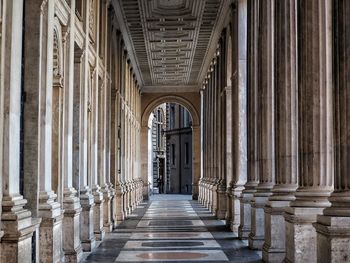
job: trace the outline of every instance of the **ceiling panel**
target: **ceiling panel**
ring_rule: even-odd
[[[214,33],[218,26],[218,21],[225,11],[223,7],[229,1],[211,0],[116,0],[123,16],[123,22],[125,26],[126,33],[130,39],[131,49],[134,54],[138,69],[142,77],[142,86],[156,87],[175,86],[189,86],[198,85],[200,76],[203,69],[210,45],[215,45],[213,37]]]

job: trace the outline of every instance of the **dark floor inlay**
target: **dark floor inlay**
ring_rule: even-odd
[[[145,242],[147,243],[142,243],[142,246],[145,247],[177,247],[175,246],[182,247],[189,247],[198,246],[202,246],[205,244],[202,242],[155,242],[149,243],[151,242]]]
[[[209,255],[204,253],[186,252],[153,252],[149,253],[145,253],[137,255],[137,257],[145,259],[150,259],[157,260],[155,259],[162,260],[160,259],[167,260],[172,259],[174,260],[179,259],[177,260],[186,259],[195,259],[204,258],[208,256]]]
[[[149,226],[168,226],[185,225],[193,225],[192,221],[188,220],[177,221],[171,220],[154,220],[149,223]]]

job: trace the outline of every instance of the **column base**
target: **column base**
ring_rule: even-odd
[[[5,230],[0,232],[2,237],[0,245],[1,251],[0,262],[14,263],[21,262],[30,263],[32,260],[31,254],[32,250],[32,239],[33,233],[37,230],[40,223],[40,219],[32,219],[30,211],[23,208],[23,206],[28,202],[22,197],[24,196],[17,194],[19,195],[8,196],[4,196],[2,202],[2,206],[1,223],[3,224],[2,228]]]
[[[240,198],[240,224],[238,228],[238,237],[241,239],[248,239],[249,235],[251,231],[251,201],[253,198],[253,193],[255,192],[245,192],[243,191]]]
[[[130,188],[129,183],[125,183],[127,184],[124,184],[124,188],[123,203],[124,205],[123,210],[126,218],[127,218],[129,214],[130,216],[130,210],[129,206],[130,200]]]
[[[265,248],[263,244],[263,249],[262,253],[263,257],[263,262],[276,263],[278,263],[283,262],[283,261],[285,257],[285,250],[274,249],[270,248]]]
[[[284,262],[307,262],[311,263],[313,262],[317,263],[316,236],[316,231],[312,224],[316,222],[316,218],[318,214],[322,214],[323,208],[297,207],[288,207],[284,213],[286,229],[286,257]]]
[[[115,195],[114,199],[116,210],[114,216],[115,223],[115,227],[121,223],[123,220],[124,222],[125,216],[123,210],[123,195],[122,188],[119,186],[117,186],[115,190]]]
[[[131,208],[132,206],[132,211],[134,211],[136,209],[137,205],[137,183],[133,178],[132,185],[133,188],[132,193],[132,203]]]
[[[96,240],[101,241],[103,240],[105,235],[105,231],[103,227],[103,205],[104,201],[102,192],[100,191],[100,187],[96,184],[93,188],[93,193],[95,204],[94,209],[93,207],[94,213],[94,233]]]
[[[263,246],[262,255],[265,262],[277,263],[282,262],[285,257],[285,222],[283,213],[285,209],[289,204],[289,202],[283,201],[269,201],[267,205],[264,210],[265,212],[265,242]]]
[[[314,224],[317,234],[317,263],[328,263],[349,262],[350,260],[350,217],[333,216],[317,215],[317,223]]]
[[[111,208],[112,194],[114,194],[114,188],[112,192],[108,185],[107,185],[103,188],[102,192],[104,201],[103,204],[103,220],[104,218],[103,227],[105,232],[107,233],[112,231],[113,229],[113,224],[111,220]]]
[[[226,225],[229,229],[231,227],[232,219],[232,202],[231,187],[228,187],[226,193],[227,211],[226,209],[225,220]]]
[[[248,236],[248,245],[250,249],[255,250],[261,250],[263,246],[264,242],[264,239],[259,236],[253,236],[251,232]]]
[[[209,181],[207,181],[206,184],[206,197],[205,202],[204,204],[206,208],[210,210],[211,205],[212,201],[212,198],[211,185]]]
[[[245,240],[249,238],[249,235],[251,231],[251,228],[249,227],[244,227],[246,228],[239,226],[238,233],[238,238],[242,240]]]
[[[217,187],[217,204],[216,217],[221,220],[225,219],[226,213],[226,207],[227,203],[226,196],[226,186],[223,184],[219,184]]]
[[[80,214],[82,210],[79,199],[76,195],[77,191],[73,188],[68,188],[70,189],[65,189],[64,194],[63,206],[64,210],[63,225],[63,249],[65,257],[65,263],[71,263],[80,262],[83,254],[80,238]]]
[[[143,200],[149,200],[149,194],[150,196],[148,184],[143,184],[142,195],[143,193]]]
[[[80,227],[81,235],[81,242],[83,251],[87,251],[85,252],[92,251],[96,246],[96,241],[93,230],[94,226],[93,220],[94,214],[94,198],[90,191],[89,187],[85,187],[81,192],[80,197],[80,201],[82,209],[80,216],[80,223],[81,229]]]
[[[212,200],[209,210],[210,210],[212,214],[216,216],[217,215],[218,203],[217,204],[218,200],[217,185],[218,184],[213,183],[212,187],[211,185]]]
[[[242,194],[243,187],[237,186],[233,186],[232,190],[231,191],[232,201],[231,205],[232,203],[231,211],[232,209],[232,215],[231,226],[230,224],[231,231],[238,233],[241,220],[241,209],[240,198]]]
[[[199,185],[195,183],[192,183],[192,200],[198,200],[199,196]]]
[[[257,249],[261,250],[263,246],[263,244],[265,240],[265,226],[264,224],[265,220],[264,207],[268,199],[268,196],[263,196],[257,195],[256,197],[255,195],[251,204],[252,209],[251,212],[251,233],[250,233],[248,238],[249,248],[253,249]]]
[[[62,243],[63,214],[64,211],[62,211],[59,203],[55,202],[56,195],[51,191],[49,192],[40,192],[39,197],[39,203],[38,216],[42,217],[42,221],[39,228],[40,236],[40,258],[41,262],[51,262],[53,263],[64,262],[64,257]]]

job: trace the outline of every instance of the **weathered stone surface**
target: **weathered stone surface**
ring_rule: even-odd
[[[299,117],[299,144],[298,148],[299,156],[299,186],[295,194],[296,199],[290,203],[290,208],[286,209],[285,217],[286,221],[286,262],[317,262],[316,230],[311,224],[316,222],[316,216],[322,213],[324,208],[329,206],[328,198],[333,188],[333,131],[332,127],[333,123],[333,97],[331,92],[332,80],[332,63],[326,63],[331,61],[332,51],[328,46],[331,42],[332,32],[332,7],[330,1],[310,2],[304,1],[298,3],[297,9],[298,17],[298,33],[302,36],[298,43],[298,87],[299,99],[298,103]]]
[[[80,195],[80,199],[82,210],[80,214],[80,234],[83,251],[91,251],[95,248],[96,244],[96,239],[94,233],[94,205],[95,207],[94,199],[93,195],[90,193],[89,189],[85,189]]]

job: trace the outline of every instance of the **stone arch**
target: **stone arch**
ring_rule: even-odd
[[[144,199],[149,199],[148,170],[149,163],[148,156],[148,124],[149,116],[156,107],[164,103],[175,103],[179,104],[187,109],[191,115],[192,119],[192,199],[198,199],[198,185],[200,178],[201,156],[201,147],[200,143],[201,139],[200,126],[200,92],[196,93],[186,93],[186,98],[183,93],[182,95],[155,93],[147,93],[142,95],[141,126],[141,174],[144,185],[143,186],[143,195]]]
[[[63,87],[63,71],[64,73],[63,48],[62,44],[63,42],[61,25],[59,22],[57,18],[55,20],[54,18],[53,37],[53,48],[52,52],[53,56],[53,85]]]
[[[165,96],[161,96],[157,97],[149,102],[142,112],[142,116],[141,121],[142,126],[147,126],[148,120],[149,117],[152,111],[158,106],[164,103],[177,103],[186,108],[190,113],[192,118],[193,126],[199,126],[200,124],[200,117],[195,105],[189,100],[181,96],[177,95],[163,95]]]

